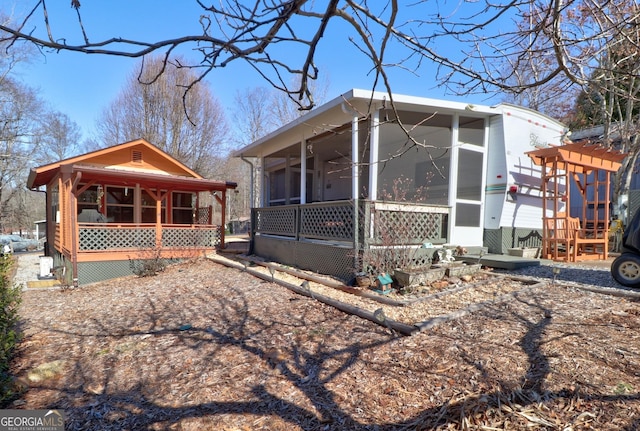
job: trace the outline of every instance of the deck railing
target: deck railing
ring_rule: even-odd
[[[102,224],[80,223],[78,231],[79,235],[79,252],[118,250],[136,250],[153,249],[157,247],[164,248],[212,248],[219,245],[221,236],[220,227],[215,225],[186,225],[182,224],[162,225],[159,244],[157,244],[157,226],[153,224]]]
[[[253,233],[287,237],[298,240],[305,239],[346,242],[356,242],[356,230],[358,243],[362,245],[417,245],[427,242],[437,244],[447,242],[447,236],[450,208],[443,206],[366,201],[362,200],[359,204],[356,219],[353,201],[340,201],[258,208],[252,209],[252,219]]]

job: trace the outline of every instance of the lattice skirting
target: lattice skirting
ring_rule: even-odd
[[[134,266],[139,268],[139,262],[135,261],[135,266],[129,260],[120,260],[116,261],[90,262],[78,262],[78,284],[80,286],[107,280],[122,277],[134,275]],[[165,265],[173,264],[182,261],[182,259],[164,259]]]
[[[127,276],[134,275],[133,267],[128,259],[123,261],[84,262],[78,262],[78,285],[81,286],[116,278]],[[53,254],[53,259],[54,271],[58,280],[65,285],[69,286],[73,286],[73,280],[72,263],[56,250]],[[168,259],[164,261],[166,265],[180,262],[182,259]]]
[[[297,241],[284,238],[278,238],[261,235],[254,238],[254,254],[273,261],[322,274],[334,276],[339,278],[346,282],[350,282],[354,277],[354,254],[351,248],[335,246],[303,241]]]
[[[78,283],[80,286],[111,279],[126,276],[133,274],[130,263],[127,259],[123,261],[84,262],[78,263]]]
[[[489,253],[500,254],[507,254],[509,248],[533,247],[534,248],[542,246],[542,230],[522,228],[508,228],[504,227],[499,229],[485,229],[483,242]]]

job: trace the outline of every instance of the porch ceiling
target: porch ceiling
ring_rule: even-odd
[[[286,149],[305,140],[310,140],[328,133],[333,133],[344,125],[350,122],[354,114],[362,118],[366,117],[372,112],[386,107],[390,109],[390,96],[386,93],[366,90],[352,89],[321,106],[289,123],[277,130],[234,153],[234,157],[263,157],[278,154],[286,154]],[[500,113],[497,109],[488,106],[446,101],[412,96],[394,94],[393,99],[396,109],[403,111],[447,114],[465,112],[469,115],[475,116],[494,115]]]
[[[341,127],[332,131],[310,138],[306,141],[307,147],[307,156],[318,155],[321,160],[335,158],[345,154],[345,147],[347,152],[351,150],[351,128]],[[284,158],[288,157],[300,158],[300,141],[291,145],[272,154],[267,157]]]

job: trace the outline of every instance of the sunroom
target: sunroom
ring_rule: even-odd
[[[391,96],[360,90],[352,90],[235,153],[242,158],[254,157],[260,204],[252,212],[253,253],[281,262],[347,279],[365,265],[367,250],[378,248],[392,249],[402,247],[441,246],[445,244],[482,246],[486,165],[489,118],[499,113],[492,108],[398,95]]]

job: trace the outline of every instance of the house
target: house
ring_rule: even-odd
[[[106,279],[131,274],[133,262],[151,259],[181,259],[204,253],[224,244],[225,206],[227,189],[235,189],[236,184],[205,179],[175,159],[143,139],[139,139],[35,168],[30,171],[27,185],[31,189],[46,188],[46,256],[52,256],[58,276],[69,284],[81,285]]]
[[[353,89],[236,152],[235,156],[254,159],[256,186],[260,191],[260,206],[252,210],[252,241],[254,253],[280,262],[348,279],[365,264],[362,260],[367,250],[384,247],[392,251],[400,246],[420,246],[459,245],[465,247],[484,247],[495,253],[541,239],[542,211],[541,171],[525,153],[533,149],[562,144],[566,129],[562,124],[538,112],[508,104],[485,106]]]

